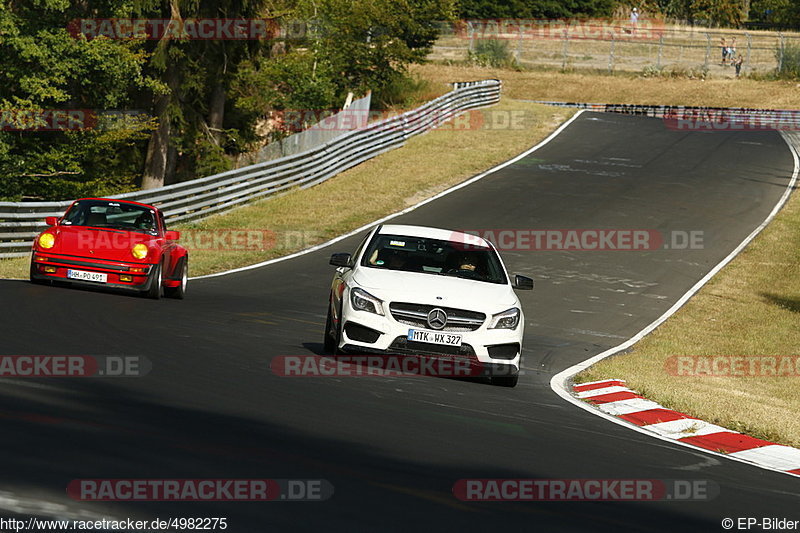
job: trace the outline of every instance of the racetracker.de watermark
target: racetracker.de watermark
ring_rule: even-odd
[[[800,111],[784,111],[754,110],[750,112],[745,111],[712,110],[701,110],[694,113],[684,113],[680,115],[667,115],[662,119],[667,129],[681,131],[714,132],[747,131],[800,131]]]
[[[245,502],[264,501],[325,501],[333,495],[334,487],[329,481],[322,479],[77,479],[71,481],[67,487],[67,494],[75,500],[84,501],[238,501]]]
[[[7,109],[0,109],[0,131],[25,131],[32,132],[55,131],[80,131],[94,129],[98,123],[97,113],[87,109]]]
[[[281,34],[278,21],[274,19],[242,18],[197,18],[175,19],[125,18],[84,18],[71,20],[67,27],[68,33],[74,38],[83,38],[90,40],[101,38],[120,40],[160,40],[166,38],[180,40],[272,40]]]
[[[450,240],[463,246],[465,250],[476,249],[482,247],[481,239],[490,242],[500,251],[639,251],[664,250],[695,250],[704,249],[704,232],[699,230],[684,231],[676,230],[667,232],[643,229],[516,229],[475,229],[467,228],[453,234]]]
[[[460,479],[453,486],[453,493],[456,498],[463,501],[663,501],[667,500],[682,501],[706,501],[716,498],[719,493],[719,486],[711,480],[662,479]]]
[[[452,31],[458,38],[482,40],[556,39],[561,41],[566,35],[569,39],[590,40],[624,39],[631,40],[658,40],[664,33],[664,21],[659,19],[638,19],[635,25],[626,19],[605,18],[589,19],[572,18],[552,19],[531,19],[497,18],[498,19],[464,20],[455,22],[452,27]]]
[[[139,129],[138,126],[153,119],[143,111],[133,110],[102,110],[80,109],[39,109],[5,108],[0,110],[0,131],[29,132],[57,132],[98,130],[102,131],[127,129]]]
[[[272,359],[270,366],[273,373],[282,377],[336,378],[349,377],[405,377],[418,376],[460,378],[484,376],[492,370],[476,360],[454,357],[415,355],[339,355],[336,359],[314,355],[299,355],[297,356],[279,356]],[[497,368],[492,375],[500,375],[501,370]]]
[[[141,377],[146,375],[152,370],[152,363],[144,356],[116,356],[60,355],[2,355],[0,359],[0,378],[67,378],[108,377]]]
[[[337,112],[330,110],[297,110],[270,111],[271,128],[275,131],[294,133],[309,129],[323,131],[347,131],[371,129],[377,131],[403,131],[409,128],[416,127],[417,123],[423,121],[427,124],[433,124],[435,129],[445,131],[477,131],[482,130],[495,131],[528,129],[534,126],[537,120],[533,112],[524,110],[475,109],[456,114],[452,111],[436,110],[421,112],[409,112],[402,117],[390,111],[375,111],[348,109]]]
[[[222,228],[224,229],[190,229],[180,231],[179,244],[191,251],[203,250],[226,251],[247,251],[260,252],[277,248],[286,249],[300,249],[308,247],[321,240],[321,233],[316,231],[294,230],[281,231],[250,229]],[[135,245],[141,243],[146,235],[140,232],[83,232],[78,234],[74,244],[76,251],[94,251],[129,250]]]
[[[800,377],[800,355],[748,355],[744,356],[726,355],[706,355],[684,356],[670,356],[665,362],[664,368],[669,375],[687,377]]]

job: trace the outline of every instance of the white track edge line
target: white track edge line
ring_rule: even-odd
[[[550,382],[551,389],[565,400],[589,412],[622,426],[660,440],[686,447],[694,451],[698,451],[772,471],[796,477],[800,475],[744,460],[740,458],[701,448],[673,439],[662,436],[603,412],[572,395],[567,383],[575,374],[608,357],[628,348],[650,333],[676,312],[715,275],[744,249],[774,218],[787,201],[797,181],[800,170],[800,160],[796,149],[789,139],[782,133],[782,137],[790,149],[794,163],[793,177],[776,205],[764,221],[727,256],[699,281],[660,317],[628,340],[582,362],[572,366],[553,376]]]
[[[582,114],[586,110],[578,110],[571,118],[566,121],[542,141],[520,154],[471,178],[407,208],[366,224],[349,232],[309,248],[284,256],[251,265],[217,273],[188,278],[192,280],[212,278],[259,268],[298,257],[319,250],[370,228],[376,225],[405,214],[480,180],[485,177],[504,168],[529,155],[549,143]]]

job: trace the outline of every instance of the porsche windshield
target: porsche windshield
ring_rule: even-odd
[[[137,205],[120,202],[93,200],[85,200],[74,203],[61,222],[65,225],[84,226],[142,232],[155,235],[157,230],[155,215],[151,209]]]
[[[435,275],[452,276],[479,281],[501,284],[508,282],[503,268],[495,251],[489,248],[467,245],[463,243],[419,237],[379,234],[374,236],[362,259],[362,265],[367,267],[401,271],[424,273]]]

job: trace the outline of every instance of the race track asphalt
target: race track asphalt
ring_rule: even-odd
[[[20,281],[0,281],[0,355],[140,355],[152,361],[152,371],[143,378],[0,380],[0,516],[77,516],[82,513],[123,517],[227,516],[230,531],[479,531],[512,527],[527,531],[720,531],[723,517],[781,517],[798,519],[799,480],[657,440],[594,416],[558,398],[548,386],[551,376],[632,336],[663,313],[765,219],[789,184],[794,162],[785,141],[775,132],[700,133],[668,130],[659,119],[585,112],[550,143],[506,168],[398,218],[392,222],[478,230],[583,229],[646,229],[661,232],[702,232],[703,248],[636,251],[502,251],[508,270],[535,278],[535,291],[519,292],[526,314],[523,374],[516,389],[441,378],[280,378],[270,371],[270,361],[277,356],[321,353],[328,287],[334,269],[327,264],[330,253],[354,250],[363,233],[316,252],[254,270],[190,282],[187,299],[153,301],[127,295],[73,288],[36,286]],[[323,502],[216,503],[76,502],[64,495],[69,480],[87,478],[325,478],[336,488],[333,498]],[[607,502],[462,502],[452,496],[453,483],[463,478],[658,479],[708,480],[719,486],[719,495],[711,501]],[[29,508],[8,503],[28,500]]]

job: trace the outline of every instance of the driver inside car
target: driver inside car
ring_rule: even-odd
[[[465,271],[474,272],[477,267],[475,258],[470,254],[461,252],[448,258],[449,267],[449,271]]]

